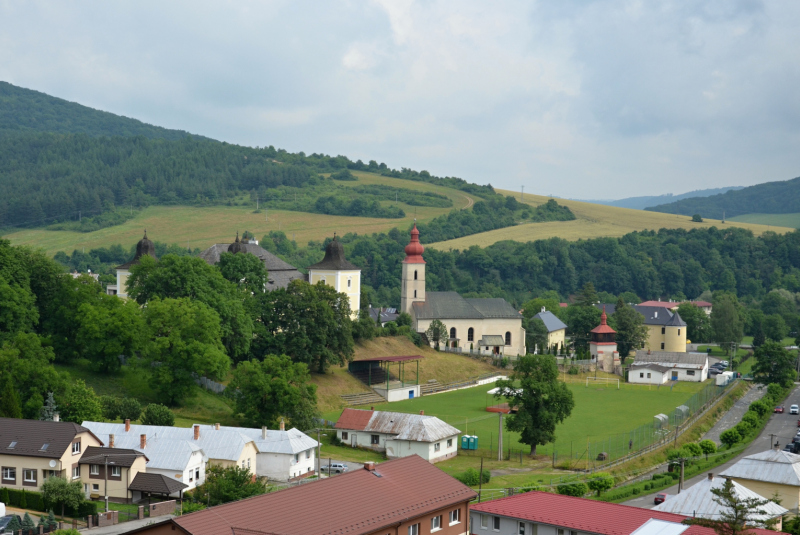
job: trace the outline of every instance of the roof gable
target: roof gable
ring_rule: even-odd
[[[544,324],[548,332],[552,332],[564,329],[567,327],[556,315],[549,311],[543,310],[545,311],[540,312],[533,316],[533,318],[540,319]]]
[[[753,480],[793,486],[800,486],[800,456],[788,452],[771,450],[745,457],[724,471],[720,476]]]
[[[359,430],[364,430],[368,424],[374,411],[370,410],[365,410],[346,408],[345,407],[335,426],[336,429]]]
[[[82,432],[92,432],[88,429],[72,422],[61,422],[5,418],[0,418],[0,453],[8,455],[17,455],[50,458],[57,458],[62,456],[67,450],[76,436]]]

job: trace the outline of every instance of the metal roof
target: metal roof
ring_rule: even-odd
[[[389,362],[396,362],[414,360],[419,360],[425,358],[420,355],[409,355],[407,356],[392,356],[376,357],[363,359],[359,359],[360,362],[372,362],[376,361]]]
[[[680,368],[701,369],[706,366],[708,358],[707,354],[703,353],[670,352],[658,351],[642,350],[636,350],[635,360],[633,364],[637,365],[644,364],[657,364],[671,368]]]
[[[240,243],[241,247],[248,253],[255,255],[265,264],[268,274],[267,290],[271,290],[279,288],[286,288],[292,280],[305,280],[306,276],[295,267],[289,264],[270,252],[255,244],[245,243]],[[218,263],[222,253],[226,253],[230,244],[222,243],[213,245],[201,253],[200,257],[208,263],[214,265]]]
[[[548,332],[552,332],[557,331],[562,329],[566,329],[567,326],[556,316],[551,312],[545,310],[534,315],[533,318],[541,320],[544,324]]]
[[[800,486],[800,456],[784,451],[767,450],[763,452],[745,457],[721,473],[721,477],[729,477],[774,483],[793,486]]]
[[[657,371],[662,373],[667,371],[671,369],[670,367],[664,366],[658,364],[652,363],[637,363],[635,362],[629,366],[630,371],[641,369],[645,369]]]
[[[715,520],[722,520],[722,514],[728,510],[715,501],[716,496],[710,490],[722,488],[727,478],[719,477],[707,478],[653,508],[655,510]],[[788,513],[787,509],[770,501],[759,508],[767,513],[763,515],[752,515],[748,517],[749,523],[765,521]],[[747,499],[751,498],[764,500],[766,498],[732,480],[734,494],[741,499]]]
[[[360,271],[360,268],[346,260],[342,243],[334,236],[333,240],[327,246],[323,260],[306,268],[309,272],[313,270],[326,270],[349,271]]]
[[[672,318],[675,314],[668,309],[661,307],[644,306],[640,305],[634,305],[633,308],[638,312],[644,316],[644,325],[673,325],[671,322]]]
[[[79,461],[79,464],[104,464],[107,458],[109,464],[113,464],[117,466],[128,467],[132,466],[137,457],[144,457],[146,461],[148,458],[140,451],[116,447],[112,448],[89,446],[84,451]]]
[[[341,426],[338,421],[335,428],[394,435],[394,439],[423,442],[434,442],[457,435],[461,431],[433,416],[382,411],[365,411],[347,408],[343,412],[340,418]],[[369,419],[365,420],[368,413],[370,415]]]
[[[478,346],[501,346],[505,345],[505,340],[503,336],[499,335],[484,335],[478,342]]]
[[[483,315],[473,306],[456,292],[426,292],[425,301],[420,301],[414,302],[412,306],[417,319],[483,319]]]
[[[523,316],[503,298],[466,298],[465,301],[471,305],[485,318],[501,318],[518,319]]]
[[[641,526],[634,531],[631,535],[680,535],[689,528],[689,525],[656,519],[651,518]]]
[[[318,443],[316,440],[295,428],[283,431],[277,430],[267,430],[267,438],[262,438],[262,430],[258,429],[221,426],[221,429],[233,430],[249,437],[254,441],[259,453],[297,454],[317,447]]]

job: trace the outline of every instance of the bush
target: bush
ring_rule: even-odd
[[[753,412],[747,411],[742,418],[742,422],[747,422],[750,426],[754,428],[758,426],[759,422],[759,417]]]
[[[568,371],[568,374],[573,375],[577,375],[579,374],[579,370],[577,366],[571,366]]]
[[[588,487],[585,483],[580,482],[576,483],[572,483],[562,484],[557,486],[557,490],[558,494],[576,497],[581,497],[585,496],[588,492]]]
[[[646,491],[651,489],[652,487],[650,483],[646,483],[644,486],[644,490]]]
[[[480,476],[477,470],[473,468],[469,468],[463,473],[455,476],[459,481],[468,486],[477,486],[480,482]]]
[[[602,472],[597,472],[588,482],[588,486],[591,490],[596,492],[598,497],[604,491],[609,489],[613,487],[614,483],[614,478],[610,474]]]
[[[422,338],[420,334],[412,331],[407,334],[408,338],[418,347],[421,347],[423,343]]]
[[[491,475],[489,470],[488,469],[480,472],[480,476],[482,484],[486,484],[490,482],[491,478]]]
[[[705,455],[707,460],[709,454],[715,453],[717,449],[715,444],[712,440],[707,439],[700,441],[699,445]]]
[[[738,429],[734,427],[723,432],[720,436],[720,441],[729,448],[739,442],[742,438],[742,437]]]
[[[19,503],[19,507],[23,509],[27,509],[28,507],[26,493],[25,489],[23,489]]]
[[[686,456],[695,457],[702,455],[703,451],[699,444],[695,443],[688,443],[683,445],[681,449],[686,453]]]
[[[141,418],[141,423],[145,425],[166,426],[174,426],[174,415],[169,408],[161,404],[152,403],[147,406],[142,413]]]
[[[694,214],[692,217],[691,221],[694,222],[703,222],[703,220],[700,214]]]
[[[134,398],[127,397],[119,400],[118,404],[119,418],[124,420],[128,419],[132,421],[138,420],[140,418],[142,411],[142,407],[138,400]]]
[[[634,487],[632,491],[633,496],[634,495],[637,495],[641,493],[641,489],[637,487]]]
[[[103,418],[106,420],[112,421],[119,418],[119,405],[118,398],[112,396],[106,395],[102,395],[100,399],[102,410]]]
[[[748,410],[756,413],[759,417],[763,417],[770,412],[770,408],[768,404],[761,400],[758,400],[751,403]]]
[[[738,432],[743,440],[753,429],[749,423],[745,421],[741,421],[734,427]]]
[[[332,433],[330,440],[330,444],[333,446],[341,446],[343,442],[339,439],[338,435],[334,433],[333,435]]]

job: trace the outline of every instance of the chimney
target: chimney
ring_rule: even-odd
[[[145,450],[147,442],[146,434],[141,434],[140,437],[140,448]]]
[[[262,426],[262,439],[267,439],[267,426]]]
[[[280,422],[280,429],[281,431],[285,431],[285,424],[283,418],[282,418]]]
[[[374,411],[374,406],[371,406],[370,409],[372,411]]]
[[[364,469],[368,471],[374,471],[375,467],[374,462],[366,462],[364,465]]]
[[[420,415],[424,415],[424,410],[420,410],[419,413]]]
[[[130,431],[130,419],[125,419],[125,431],[126,433]]]
[[[708,475],[708,479],[709,481],[713,481],[713,473],[709,472]]]
[[[215,423],[215,430],[220,430],[220,423]]]
[[[115,440],[114,434],[109,434],[109,448],[114,448],[115,446]]]
[[[60,420],[60,416],[58,412],[54,412],[53,415],[53,421],[55,422],[59,422]]]
[[[193,427],[194,434],[193,435],[194,440],[199,440],[200,436],[200,426],[196,424]]]

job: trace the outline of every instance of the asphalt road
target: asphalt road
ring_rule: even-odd
[[[764,451],[770,448],[770,440],[779,442],[781,449],[792,440],[798,430],[797,423],[800,416],[789,414],[789,407],[793,404],[800,404],[800,386],[796,386],[785,401],[786,412],[782,414],[773,414],[762,432],[740,456],[712,470],[716,473],[722,473],[726,469],[734,464],[743,457]],[[640,496],[624,503],[624,504],[648,509],[654,507],[653,499],[656,493],[652,493],[644,496]],[[684,489],[688,488],[707,477],[707,473],[702,473],[684,482]],[[678,493],[678,484],[666,489],[657,491],[673,495]]]

